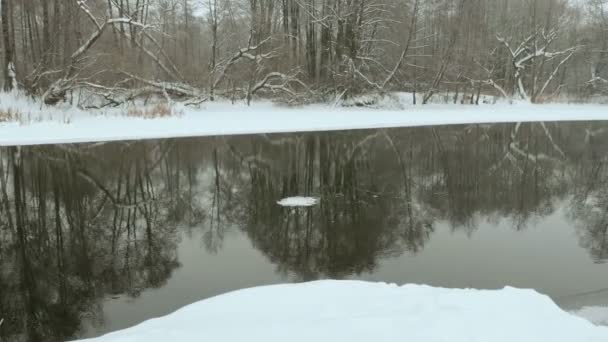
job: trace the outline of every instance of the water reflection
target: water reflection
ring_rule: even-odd
[[[567,202],[567,222],[572,225],[579,243],[594,263],[608,262],[608,173],[605,166],[608,143],[608,123],[540,124],[542,123],[459,126],[348,132],[212,138],[0,149],[0,318],[5,318],[0,330],[0,341],[59,341],[80,335],[83,320],[104,326],[103,298],[120,295],[136,298],[146,289],[163,287],[180,265],[178,254],[181,237],[201,236],[201,246],[210,254],[221,252],[228,232],[246,235],[252,247],[264,254],[280,276],[290,280],[355,277],[376,272],[382,260],[419,254],[436,233],[438,224],[447,223],[452,231],[474,236],[483,223],[509,222],[513,231],[524,231],[555,212],[558,205]],[[276,206],[277,199],[295,195],[321,197],[318,206],[296,209]]]
[[[606,169],[606,160],[605,156],[606,144],[598,135],[602,133],[602,129],[592,131],[588,129],[585,136],[586,148],[584,156],[591,161],[589,167],[584,167],[580,164],[576,166],[572,174],[572,185],[573,193],[570,214],[572,219],[576,224],[577,232],[581,246],[588,250],[593,260],[598,263],[602,263],[608,261],[608,173]]]

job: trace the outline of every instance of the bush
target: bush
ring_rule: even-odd
[[[173,116],[174,112],[170,106],[164,103],[160,103],[162,104],[157,104],[152,107],[148,108],[130,108],[127,113],[127,116],[147,119],[151,119],[168,117]]]
[[[10,108],[6,109],[0,109],[0,122],[9,122],[16,121],[20,120],[21,116],[21,114],[17,111]]]

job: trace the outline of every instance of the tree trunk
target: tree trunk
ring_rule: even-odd
[[[15,68],[13,58],[14,51],[13,46],[13,41],[11,36],[10,21],[12,18],[10,0],[0,0],[0,4],[2,33],[2,38],[4,49],[4,60],[2,65],[4,78],[4,85],[3,87],[4,91],[11,91],[15,85]]]

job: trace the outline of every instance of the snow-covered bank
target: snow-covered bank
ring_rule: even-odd
[[[254,103],[250,108],[241,104],[211,103],[197,109],[175,105],[175,116],[155,119],[146,119],[128,116],[125,108],[85,111],[69,107],[43,107],[31,101],[11,98],[6,94],[0,96],[0,110],[10,108],[19,110],[21,119],[17,122],[0,122],[0,146],[87,142],[201,136],[314,131],[421,126],[432,125],[504,122],[557,121],[608,120],[608,105],[558,105],[554,104],[532,105],[528,104],[464,105],[446,105],[436,104],[421,106],[406,106],[402,109],[389,110],[357,108],[335,108],[328,106],[316,105],[299,108],[288,108],[265,103]]]
[[[85,341],[92,342],[221,341],[281,342],[340,341],[360,341],[467,342],[545,342],[603,342],[608,341],[608,328],[594,325],[584,319],[564,312],[547,297],[530,290],[507,288],[499,291],[446,289],[415,285],[402,286],[354,281],[319,281],[310,283],[269,286],[233,292],[193,304],[165,317],[147,321],[135,327]]]

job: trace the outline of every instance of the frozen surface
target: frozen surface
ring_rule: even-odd
[[[608,342],[608,328],[594,325],[584,319],[562,311],[549,298],[534,291],[509,288],[498,290],[446,289],[415,285],[402,286],[354,281],[319,281],[309,283],[269,286],[237,291],[192,304],[165,317],[147,321],[135,327],[85,341],[91,342],[240,341],[261,342],[362,341],[457,342],[572,342],[576,341],[595,342]]]
[[[316,205],[319,201],[319,199],[312,197],[290,197],[281,200],[276,203],[279,205],[285,207],[308,207]]]
[[[242,104],[211,103],[199,108],[186,107],[179,104],[174,105],[173,116],[154,119],[147,119],[129,116],[129,108],[119,108],[85,111],[66,105],[54,107],[45,107],[31,100],[9,94],[0,94],[0,111],[10,109],[19,111],[19,122],[0,122],[0,146],[126,140],[176,137],[315,131],[455,124],[505,122],[604,120],[608,120],[608,105],[582,105],[550,104],[536,105],[517,103],[484,104],[479,106],[446,104],[383,106],[379,108],[337,107],[326,105],[314,105],[298,108],[281,107],[267,102],[257,102],[248,107]]]

